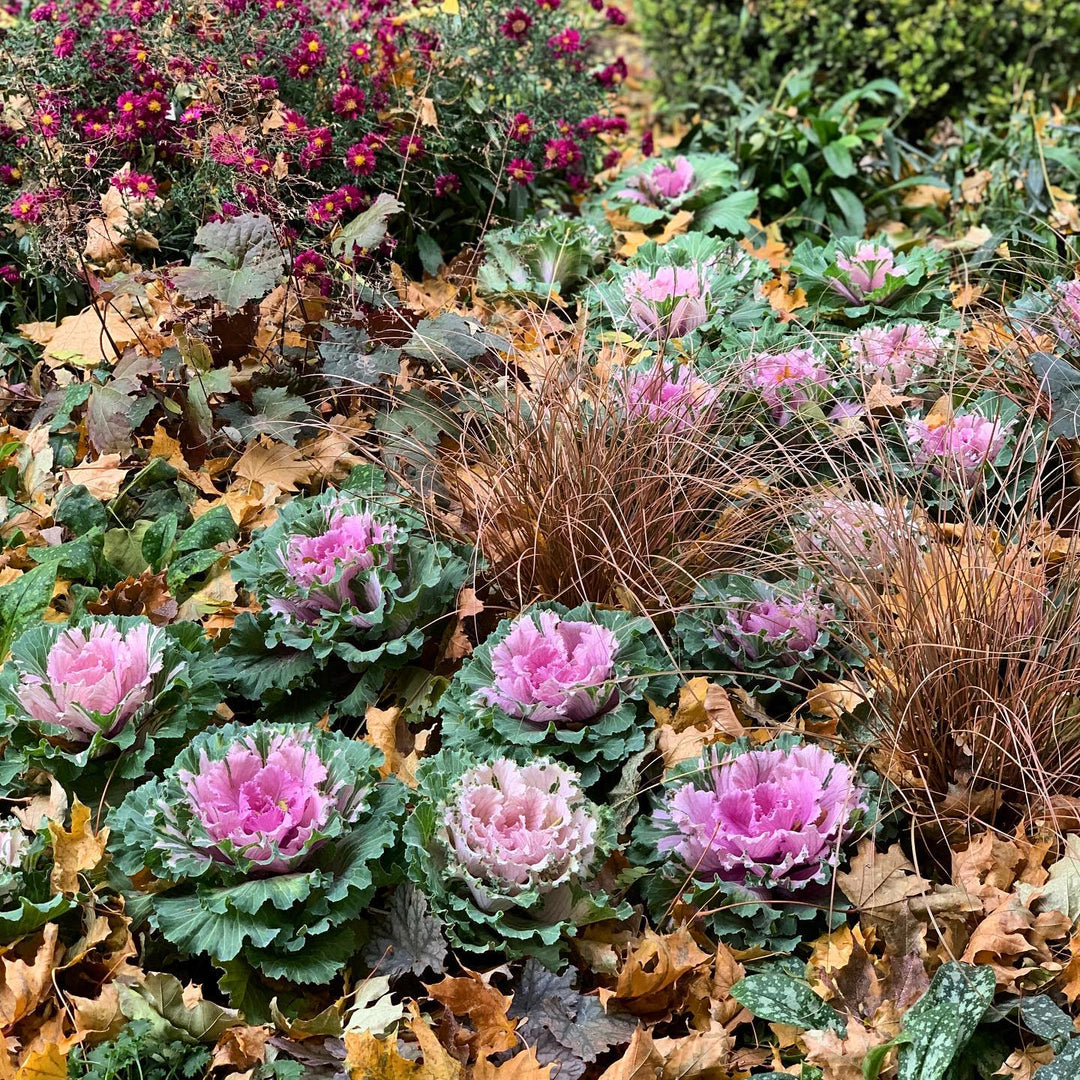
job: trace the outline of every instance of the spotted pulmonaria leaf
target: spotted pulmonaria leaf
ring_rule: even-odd
[[[995,988],[995,976],[992,967],[948,962],[938,970],[926,992],[907,1014],[904,1021],[904,1034],[911,1040],[900,1050],[897,1080],[940,1080],[974,1033],[993,997]]]
[[[813,991],[808,984],[780,972],[771,972],[744,977],[731,988],[731,995],[741,1004],[757,1017],[771,1022],[787,1024],[804,1030],[815,1029],[832,1029],[843,1035],[846,1026],[839,1014]]]

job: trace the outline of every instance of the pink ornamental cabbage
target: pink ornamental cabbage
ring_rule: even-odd
[[[903,271],[896,269],[893,252],[888,246],[865,242],[858,245],[852,255],[836,253],[836,266],[845,273],[846,279],[831,277],[827,278],[829,286],[846,300],[854,304],[862,304],[868,295],[884,287],[890,277],[904,277]]]
[[[826,882],[836,865],[841,844],[850,836],[853,816],[864,807],[854,771],[820,746],[799,745],[786,749],[748,751],[720,764],[714,754],[709,786],[700,787],[693,780],[675,789],[653,819],[667,834],[658,843],[659,852],[674,852],[698,879],[718,879],[742,885],[760,883],[782,889],[797,889],[812,881]]]
[[[683,337],[705,323],[708,318],[705,287],[702,278],[702,267],[661,267],[653,275],[644,270],[636,270],[627,275],[623,283],[630,318],[641,331],[662,340]]]
[[[918,324],[900,324],[889,329],[875,326],[867,327],[848,340],[848,344],[866,374],[896,389],[904,389],[935,363],[940,346],[926,329]]]
[[[828,374],[822,361],[809,349],[798,348],[777,354],[760,354],[752,358],[744,375],[747,384],[760,392],[764,401],[770,408],[777,423],[786,424],[790,419],[792,411],[809,402],[818,389],[828,386]]]
[[[14,819],[10,819],[0,824],[0,877],[7,871],[17,869],[29,846],[29,842],[27,834]]]
[[[907,439],[913,450],[913,459],[918,465],[932,464],[935,474],[955,476],[969,484],[973,483],[986,463],[994,460],[1003,448],[1011,425],[1001,423],[998,419],[985,417],[977,413],[956,414],[949,421],[931,426],[921,419],[912,419],[907,426]]]
[[[151,698],[154,676],[163,669],[165,641],[162,632],[146,623],[123,632],[110,623],[95,623],[86,634],[80,627],[62,632],[50,650],[46,664],[46,678],[30,672],[23,674],[16,695],[28,714],[40,724],[62,726],[74,742],[87,743],[98,733],[110,738],[116,736]]]
[[[1080,278],[1066,283],[1058,288],[1054,297],[1055,305],[1052,312],[1052,322],[1055,331],[1065,344],[1070,347],[1077,347],[1080,343]]]
[[[629,415],[647,418],[650,422],[678,427],[689,427],[716,402],[719,393],[710,384],[696,376],[690,367],[681,365],[670,375],[662,365],[649,371],[641,371],[623,376],[621,389],[625,397],[626,408]]]
[[[868,573],[882,572],[897,558],[902,540],[918,541],[918,530],[906,514],[899,514],[873,501],[833,496],[827,496],[812,503],[807,511],[807,526],[796,533],[794,539],[796,550],[805,558],[822,557],[842,573],[859,580]]]
[[[494,911],[513,906],[515,899],[531,891],[547,897],[589,874],[596,852],[599,825],[590,804],[585,800],[574,773],[543,758],[524,767],[504,758],[465,771],[443,813],[444,839],[466,877],[470,891],[481,910]]]
[[[832,605],[822,603],[816,590],[811,589],[798,596],[785,596],[780,594],[735,608],[728,613],[728,629],[723,633],[735,638],[741,648],[752,661],[758,658],[756,642],[759,638],[768,646],[784,646],[786,657],[792,659],[813,649],[826,625],[836,614]]]
[[[681,155],[675,158],[671,166],[661,163],[656,164],[649,172],[639,173],[629,179],[626,188],[619,192],[619,196],[646,205],[662,208],[692,191],[695,183],[694,170],[689,160]]]
[[[397,530],[396,524],[381,521],[369,512],[348,513],[339,508],[328,512],[325,529],[313,535],[297,534],[289,537],[280,554],[282,564],[292,584],[299,587],[300,594],[270,598],[269,608],[272,612],[290,615],[308,624],[317,622],[322,613],[352,607],[368,612],[377,610],[383,598],[383,588],[375,569],[393,570],[393,555],[384,548],[393,543]],[[356,618],[358,625],[366,625],[359,614]]]
[[[276,733],[271,738],[264,757],[252,737],[234,743],[222,760],[211,760],[204,750],[200,755],[198,772],[179,771],[178,778],[188,797],[190,809],[215,844],[214,857],[223,862],[232,862],[234,852],[258,864],[259,873],[268,874],[286,873],[294,868],[319,845],[312,838],[324,828],[337,805],[333,793],[324,790],[329,772],[310,743],[299,736]]]
[[[620,643],[612,630],[592,622],[563,620],[555,611],[541,611],[538,625],[533,616],[526,614],[517,619],[510,631],[490,652],[495,685],[478,691],[486,703],[497,707],[507,714],[537,725],[579,726],[599,716],[617,703],[619,690],[612,684]]]

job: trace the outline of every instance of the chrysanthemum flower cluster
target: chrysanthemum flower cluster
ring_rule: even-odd
[[[457,673],[441,704],[444,742],[478,752],[525,747],[571,763],[588,786],[620,769],[631,755],[644,747],[648,722],[647,697],[663,699],[674,690],[675,680],[652,625],[647,619],[585,606],[571,610],[552,604],[535,607],[512,620],[504,620]]]

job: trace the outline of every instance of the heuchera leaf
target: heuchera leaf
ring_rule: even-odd
[[[237,310],[249,301],[261,299],[269,293],[284,271],[284,258],[271,220],[263,215],[247,214],[202,226],[195,234],[195,244],[204,250],[194,255],[190,266],[173,271],[172,278],[174,283],[188,300],[212,298],[222,303],[230,310]]]
[[[412,886],[399,886],[390,898],[388,914],[374,923],[372,938],[366,949],[365,958],[369,965],[385,975],[399,975],[408,971],[421,976],[427,971],[440,972],[446,959],[448,947],[440,922],[429,914],[427,900],[421,892]]]
[[[939,968],[926,992],[904,1017],[903,1032],[912,1040],[899,1051],[898,1080],[940,1080],[974,1033],[993,997],[996,977],[992,968],[952,962]]]

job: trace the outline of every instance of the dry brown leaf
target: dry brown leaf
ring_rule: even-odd
[[[604,1071],[599,1080],[657,1080],[664,1060],[654,1046],[652,1038],[644,1028],[638,1026],[623,1056]]]
[[[102,501],[108,501],[116,497],[130,469],[120,467],[121,456],[116,453],[102,455],[93,461],[85,460],[77,467],[63,470],[64,478],[64,485],[83,485],[93,497]]]
[[[739,241],[740,246],[754,257],[766,261],[773,270],[784,268],[789,262],[787,245],[783,241],[781,237],[781,227],[779,223],[773,222],[766,226],[759,220],[751,217],[750,223],[765,234],[765,243],[755,248],[747,237]]]
[[[67,1080],[68,1074],[66,1051],[56,1042],[40,1050],[32,1050],[14,1075],[16,1080]]]
[[[87,610],[90,614],[129,616],[145,615],[154,626],[164,626],[175,620],[179,612],[179,606],[167,588],[165,570],[155,575],[148,570],[138,577],[129,577],[110,588],[102,590],[98,600],[86,603]]]
[[[409,1005],[411,1017],[407,1023],[410,1030],[419,1043],[423,1057],[422,1071],[418,1075],[417,1080],[462,1080],[465,1068],[442,1047],[435,1034],[420,1015],[419,1007],[415,1001]]]
[[[95,833],[89,823],[90,810],[76,798],[71,808],[71,830],[66,830],[61,823],[49,822],[49,831],[52,839],[54,862],[51,877],[51,888],[58,893],[74,893],[79,891],[79,873],[95,868],[104,856],[110,829],[104,828]]]
[[[262,436],[247,447],[244,453],[233,468],[233,473],[238,477],[277,491],[297,492],[299,484],[305,484],[311,480],[314,474],[314,467],[303,455],[301,451],[284,443],[272,442],[267,436]]]
[[[3,967],[3,978],[0,982],[0,1030],[6,1030],[25,1017],[31,1015],[47,997],[51,996],[53,970],[58,960],[57,945],[58,924],[48,923],[41,932],[41,943],[31,964],[19,959],[10,960],[0,956],[0,963]]]
[[[500,1065],[494,1066],[487,1057],[479,1060],[471,1071],[472,1080],[550,1080],[552,1064],[541,1065],[538,1061],[535,1049],[528,1047]]]
[[[911,187],[906,190],[903,200],[903,204],[906,208],[917,209],[932,207],[942,210],[951,200],[951,193],[948,188],[936,185],[926,184],[919,184]]]
[[[103,362],[115,362],[126,347],[137,343],[150,332],[150,325],[145,319],[132,314],[130,297],[122,296],[115,300],[99,304],[100,311],[90,307],[79,313],[65,318],[50,336],[43,351],[43,358],[53,367],[71,363],[92,368]]]
[[[801,1040],[806,1050],[806,1062],[822,1069],[824,1080],[863,1080],[862,1064],[868,1052],[888,1041],[889,1036],[868,1027],[856,1018],[848,1017],[846,1027],[846,1037],[842,1039],[832,1030],[806,1031],[801,1034]]]
[[[394,706],[382,710],[373,705],[369,705],[366,710],[365,719],[366,732],[365,739],[383,753],[384,761],[380,768],[381,776],[395,775],[409,787],[417,787],[415,772],[420,760],[418,740],[409,729],[401,708]]]
[[[983,169],[961,180],[961,196],[964,202],[970,205],[977,205],[981,203],[986,189],[992,176],[991,170]]]
[[[227,1030],[222,1034],[213,1051],[212,1068],[226,1066],[246,1070],[265,1061],[267,1040],[273,1031],[268,1027],[258,1026],[237,1026]]]
[[[1071,927],[1070,919],[1062,912],[1046,912],[1036,915],[1016,895],[994,910],[974,930],[961,959],[967,962],[993,967],[999,989],[1014,993],[1024,988],[1024,980],[1031,976],[1033,969],[1055,970],[1061,966],[1054,961],[1047,942],[1067,937]]]
[[[682,1004],[685,994],[680,980],[713,959],[698,946],[685,925],[670,934],[662,935],[647,927],[641,940],[626,957],[619,972],[615,990],[600,989],[600,999],[606,1008],[610,998],[615,998],[627,1010],[638,1016],[646,1017],[663,1016],[670,1012],[674,1004]]]
[[[512,996],[502,994],[486,983],[478,974],[470,972],[468,977],[446,977],[438,983],[425,986],[429,994],[458,1017],[467,1017],[474,1031],[462,1040],[460,1032],[457,1037],[463,1045],[468,1045],[475,1059],[479,1060],[494,1053],[512,1049],[517,1045],[516,1020],[509,1018],[506,1013],[513,1001]]]
[[[1056,1055],[1054,1049],[1049,1045],[1039,1047],[1030,1047],[1015,1051],[1008,1057],[997,1072],[992,1075],[1005,1077],[1011,1080],[1032,1080],[1037,1070],[1042,1066],[1051,1062]]]
[[[782,324],[795,321],[794,312],[808,306],[805,290],[799,287],[791,288],[792,276],[784,270],[778,277],[763,284],[761,288],[771,307],[778,314]]]

